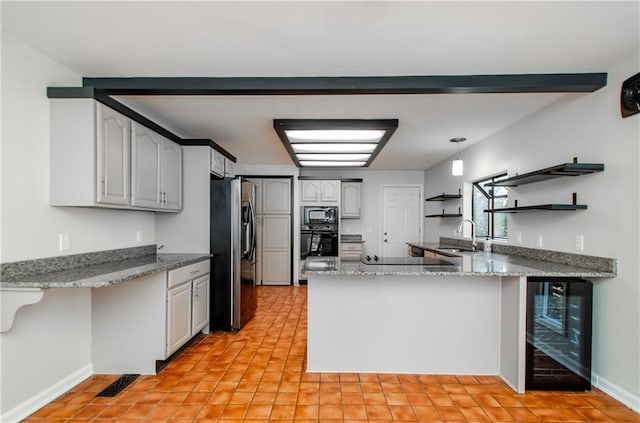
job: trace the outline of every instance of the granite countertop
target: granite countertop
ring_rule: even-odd
[[[104,263],[45,273],[22,274],[3,278],[0,282],[0,288],[97,288],[110,286],[155,273],[166,271],[209,259],[211,254],[151,254],[151,255]]]
[[[610,278],[616,276],[615,270],[601,270],[588,267],[572,265],[534,258],[483,251],[465,251],[461,250],[454,253],[455,257],[441,257],[451,265],[439,266],[366,264],[361,262],[342,262],[336,257],[317,257],[309,258],[305,262],[303,271],[308,274],[327,275],[351,275],[355,276],[364,275],[393,275],[458,276],[508,276],[517,277],[524,276],[587,277]],[[406,243],[423,248],[437,251],[440,243]],[[442,251],[452,255],[451,249]],[[545,254],[550,252],[541,249]]]

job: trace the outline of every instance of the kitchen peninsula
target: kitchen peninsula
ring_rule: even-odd
[[[494,246],[494,252],[453,250],[442,250],[438,243],[407,243],[414,246],[450,255],[434,261],[435,265],[411,264],[413,257],[405,264],[379,264],[375,262],[341,262],[336,258],[308,259],[304,266],[308,277],[308,372],[352,372],[481,375],[500,375],[515,391],[524,392],[526,331],[526,295],[527,277],[581,277],[592,279],[615,277],[616,260],[508,246]]]

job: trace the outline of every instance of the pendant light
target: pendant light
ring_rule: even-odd
[[[463,175],[463,162],[459,157],[459,142],[463,142],[467,139],[463,137],[458,137],[451,139],[450,142],[455,143],[456,143],[458,147],[457,150],[456,157],[452,162],[452,175],[455,176],[459,176]]]

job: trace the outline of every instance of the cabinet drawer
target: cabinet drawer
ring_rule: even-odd
[[[341,246],[341,250],[344,251],[355,251],[359,252],[362,251],[362,247],[360,243],[342,243]]]
[[[200,262],[189,265],[176,269],[172,270],[168,272],[168,288],[171,288],[187,281],[194,279],[210,272],[210,260],[205,260]]]
[[[360,260],[361,254],[358,250],[358,252],[347,252],[343,251],[340,256],[341,260],[348,261],[358,261]]]

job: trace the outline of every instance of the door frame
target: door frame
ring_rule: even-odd
[[[419,192],[418,204],[419,208],[419,237],[421,242],[424,235],[424,195],[423,184],[382,184],[380,187],[380,230],[379,234],[380,236],[379,240],[380,244],[380,254],[383,255],[384,249],[384,203],[385,205],[384,197],[385,189],[400,188],[417,188]]]

